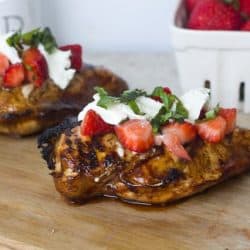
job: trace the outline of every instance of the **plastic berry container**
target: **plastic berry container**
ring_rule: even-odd
[[[213,105],[219,103],[225,107],[236,107],[246,113],[250,113],[250,32],[234,31],[201,31],[186,29],[185,25],[187,21],[187,12],[183,0],[175,0],[173,3],[173,9],[171,19],[170,29],[173,47],[175,52],[179,76],[180,84],[184,92],[192,88],[207,87],[211,88],[211,97]]]

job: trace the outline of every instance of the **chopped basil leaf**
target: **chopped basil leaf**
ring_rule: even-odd
[[[186,108],[184,106],[182,102],[178,99],[178,101],[176,105],[176,113],[180,115],[181,117],[185,119],[188,118],[188,112]]]
[[[142,96],[146,96],[146,92],[141,90],[135,89],[137,90],[132,90],[124,91],[120,97],[116,97],[110,96],[108,94],[103,88],[97,87],[95,89],[99,95],[100,96],[100,100],[98,101],[97,105],[102,107],[106,109],[111,105],[117,103],[122,103],[126,104],[132,109],[134,113],[139,115],[143,115],[143,114],[140,110],[135,100],[139,97]]]
[[[145,96],[147,95],[145,91],[137,89],[133,90],[128,90],[124,91],[120,97],[120,102],[123,103],[127,104],[131,101],[135,101],[136,99],[137,98],[141,96]]]
[[[180,100],[174,95],[165,93],[164,89],[161,87],[156,87],[152,94],[152,96],[160,98],[164,105],[162,109],[160,111],[153,119],[151,123],[152,123],[153,129],[155,133],[157,133],[162,125],[166,124],[168,121],[173,120],[180,121],[180,122],[184,121],[184,119],[188,118],[188,112]]]
[[[56,41],[49,28],[44,28],[46,29],[42,30],[38,28],[23,34],[19,31],[15,33],[10,37],[7,39],[7,43],[11,46],[15,48],[20,52],[23,50],[23,45],[27,45],[29,46],[36,47],[40,44],[42,44],[48,53],[52,53],[53,51],[57,46],[57,45]]]
[[[217,106],[213,109],[205,113],[205,118],[208,119],[213,119],[217,116],[220,109],[220,107],[218,103]]]
[[[118,99],[115,97],[109,96],[107,92],[102,88],[98,87],[96,87],[95,90],[96,90],[100,97],[100,99],[97,104],[99,106],[106,109],[111,105],[118,102]]]
[[[135,114],[140,115],[144,115],[144,113],[140,111],[140,110],[135,100],[130,100],[132,101],[128,102],[129,107],[132,109]]]

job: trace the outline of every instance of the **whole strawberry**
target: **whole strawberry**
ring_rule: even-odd
[[[243,17],[248,18],[250,18],[250,1],[248,0],[239,0],[240,2],[240,11]]]
[[[250,31],[250,20],[246,22],[241,26],[241,31]]]
[[[190,16],[187,27],[191,29],[202,30],[239,30],[241,23],[241,18],[240,14],[236,9],[236,4],[235,4],[237,0],[203,0],[198,2]]]
[[[190,14],[193,10],[195,6],[200,0],[186,0],[185,3],[188,13]]]

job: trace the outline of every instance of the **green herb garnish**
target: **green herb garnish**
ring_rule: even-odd
[[[160,110],[156,116],[151,120],[151,124],[152,124],[154,132],[157,133],[162,125],[166,124],[169,120],[184,121],[184,119],[188,118],[188,112],[185,108],[180,100],[174,95],[165,93],[163,87],[156,87],[152,94],[148,96],[146,92],[142,90],[137,89],[133,90],[128,90],[123,92],[120,97],[109,96],[107,92],[103,88],[97,87],[95,89],[99,95],[100,99],[97,104],[97,105],[106,109],[111,106],[117,103],[123,103],[127,105],[132,109],[134,113],[140,115],[145,115],[141,111],[139,107],[136,102],[136,99],[141,96],[156,97],[160,98],[163,104],[162,108]]]
[[[18,52],[21,53],[23,49],[24,45],[30,46],[32,47],[36,47],[40,44],[42,44],[48,53],[52,53],[55,48],[57,48],[57,44],[56,41],[49,28],[46,28],[42,30],[38,28],[26,33],[23,33],[22,35],[21,31],[15,32],[12,36],[7,39],[7,43],[11,46],[17,49]]]
[[[110,106],[116,103],[122,103],[126,104],[132,109],[134,113],[139,115],[143,115],[143,114],[140,110],[135,100],[139,97],[142,96],[146,96],[146,92],[141,90],[136,89],[134,90],[130,90],[124,91],[120,97],[117,97],[109,96],[107,92],[102,88],[98,87],[95,88],[100,97],[100,99],[97,104],[97,105],[106,109]]]
[[[220,109],[220,107],[218,103],[217,105],[214,109],[210,110],[209,111],[205,113],[205,119],[209,120],[212,119],[213,119],[217,116]]]
[[[188,112],[182,103],[179,99],[179,98],[174,95],[165,93],[164,89],[161,87],[156,87],[151,96],[158,97],[160,98],[164,105],[159,112],[152,120],[151,122],[153,127],[154,132],[157,133],[162,125],[166,124],[169,120],[174,120],[182,122],[184,119],[188,118]]]

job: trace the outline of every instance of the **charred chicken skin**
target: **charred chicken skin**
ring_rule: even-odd
[[[129,138],[124,139],[124,128],[131,128],[131,123],[141,124],[141,120],[134,120],[124,121],[117,125],[113,125],[113,128],[99,122],[99,132],[93,135],[92,130],[88,127],[88,121],[93,118],[93,111],[85,113],[85,117],[82,122],[76,119],[68,119],[59,126],[48,130],[39,137],[38,144],[43,157],[46,161],[53,177],[57,191],[70,201],[81,203],[93,198],[103,196],[117,198],[126,202],[141,204],[166,204],[196,194],[229,178],[240,174],[250,169],[250,130],[235,128],[235,110],[220,109],[207,111],[206,118],[201,117],[197,124],[192,124],[185,122],[174,122],[172,118],[159,128],[155,139],[155,143],[151,144],[151,137],[147,137],[148,125],[143,123],[143,144],[138,144],[142,140],[137,138],[139,128],[133,127],[133,130],[129,130]],[[159,143],[159,137],[163,142]],[[144,139],[148,138],[147,144]],[[170,94],[166,93],[170,99]],[[91,120],[92,127],[94,122]]]

